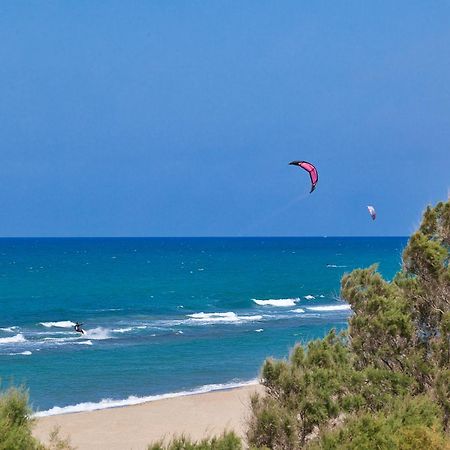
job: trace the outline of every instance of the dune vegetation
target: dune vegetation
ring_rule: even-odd
[[[338,336],[333,330],[323,339],[310,342],[306,347],[296,346],[287,361],[267,360],[262,369],[261,380],[266,389],[266,395],[252,398],[252,414],[248,431],[248,442],[256,448],[267,447],[273,449],[439,449],[450,448],[449,432],[450,410],[450,274],[449,259],[450,237],[450,200],[426,209],[419,229],[411,237],[403,253],[401,269],[391,282],[383,279],[376,266],[356,270],[344,276],[341,282],[341,298],[349,303],[354,313],[349,320],[348,331]]]

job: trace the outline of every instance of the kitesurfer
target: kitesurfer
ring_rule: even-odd
[[[84,330],[80,327],[84,324],[77,322],[76,323],[74,326],[74,330],[79,333],[84,334]]]

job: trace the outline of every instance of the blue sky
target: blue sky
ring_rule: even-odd
[[[415,229],[425,204],[445,199],[450,185],[450,3],[443,1],[379,1],[375,2],[297,1],[100,1],[22,2],[3,0],[0,5],[0,236],[207,236],[292,235],[406,235]],[[320,179],[316,191],[309,196],[308,175],[287,163],[296,159],[317,163]],[[371,203],[378,209],[378,220],[372,223],[365,207]]]

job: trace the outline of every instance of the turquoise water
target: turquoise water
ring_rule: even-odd
[[[125,239],[0,239],[0,376],[4,385],[11,382],[27,384],[34,408],[46,414],[64,411],[83,410],[138,402],[165,394],[176,395],[184,391],[202,391],[242,384],[256,378],[266,356],[286,357],[294,343],[323,336],[330,328],[344,329],[350,312],[347,305],[338,299],[340,278],[346,272],[378,262],[382,273],[389,278],[399,269],[401,253],[407,238],[157,238]],[[72,323],[82,321],[86,334],[82,336],[73,331]]]

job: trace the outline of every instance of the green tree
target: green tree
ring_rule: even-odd
[[[385,280],[374,265],[366,269],[358,269],[344,276],[341,283],[341,297],[351,305],[354,314],[350,317],[347,335],[337,336],[333,331],[326,338],[309,343],[306,347],[296,346],[287,361],[266,360],[260,376],[267,393],[252,398],[252,416],[249,421],[248,440],[255,447],[265,447],[273,449],[320,448],[357,448],[434,449],[449,448],[449,440],[444,431],[449,429],[450,411],[450,270],[449,264],[450,234],[450,201],[427,208],[418,231],[412,235],[403,253],[402,268],[392,281]]]

